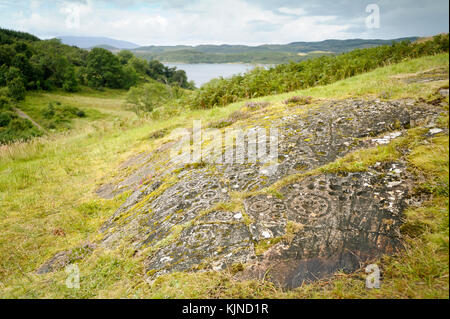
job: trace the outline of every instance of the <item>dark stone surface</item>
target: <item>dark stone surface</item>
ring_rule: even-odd
[[[401,247],[400,227],[402,212],[408,202],[413,181],[407,172],[403,162],[377,164],[367,172],[335,174],[317,174],[289,184],[280,190],[281,196],[248,195],[242,203],[242,208],[230,209],[225,208],[215,209],[215,204],[228,202],[233,192],[249,193],[269,186],[289,175],[307,172],[329,163],[355,150],[387,143],[404,134],[404,130],[412,125],[433,124],[440,110],[424,103],[416,104],[410,101],[367,101],[345,100],[324,103],[320,105],[286,110],[269,117],[269,108],[237,125],[246,124],[251,120],[258,125],[273,125],[279,128],[278,163],[269,166],[263,163],[229,164],[182,165],[168,158],[171,144],[148,156],[140,155],[124,164],[128,168],[136,163],[140,167],[121,183],[136,190],[129,198],[101,228],[102,239],[97,243],[104,248],[113,248],[124,243],[145,256],[145,267],[149,280],[174,271],[220,270],[238,264],[244,265],[243,278],[267,278],[284,287],[295,287],[306,281],[326,276],[338,270],[353,271],[366,261],[379,255],[392,253]],[[263,250],[257,248],[270,239],[275,241]],[[114,193],[114,187],[105,186],[103,193]],[[135,184],[150,172],[151,176],[141,184]]]
[[[298,183],[285,187],[282,192],[285,196],[283,200],[258,196],[246,200],[246,210],[256,222],[249,226],[254,239],[274,238],[286,235],[286,228],[281,226],[291,222],[295,223],[300,229],[289,242],[283,241],[268,250],[257,263],[246,269],[246,273],[258,277],[268,275],[282,286],[295,287],[306,281],[320,278],[337,270],[352,271],[358,269],[362,263],[383,253],[391,254],[401,246],[399,228],[401,224],[401,214],[406,205],[411,183],[403,165],[393,162],[390,167],[363,173],[352,173],[345,177],[331,174],[310,177]]]

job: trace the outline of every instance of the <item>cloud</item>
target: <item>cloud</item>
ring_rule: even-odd
[[[278,9],[278,12],[290,15],[303,15],[307,12],[302,8],[292,8],[282,7]]]
[[[209,0],[186,1],[182,0],[60,0],[46,1],[40,0],[24,1],[0,0],[0,16],[1,26],[30,32],[41,37],[51,37],[65,35],[92,36],[104,36],[131,41],[142,45],[161,44],[182,44],[221,43],[239,44],[286,43],[297,41],[316,41],[332,38],[390,38],[413,35],[430,35],[442,32],[448,32],[448,0],[439,0],[425,2],[417,0],[398,0],[394,2],[386,0],[373,1],[381,7],[381,29],[367,29],[365,23],[367,3],[362,1],[336,0],[228,0],[221,1]],[[79,25],[76,18],[79,14]]]

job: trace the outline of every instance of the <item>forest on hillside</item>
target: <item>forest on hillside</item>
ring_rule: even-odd
[[[170,91],[173,86],[185,89],[193,89],[193,84],[188,82],[185,71],[167,67],[155,60],[147,61],[136,57],[129,51],[124,50],[115,55],[109,51],[101,48],[95,48],[89,51],[72,46],[64,45],[58,39],[42,40],[30,34],[10,30],[0,29],[0,142],[5,142],[37,136],[43,134],[29,120],[19,117],[14,110],[14,104],[24,99],[28,91],[51,91],[57,89],[61,89],[66,92],[76,92],[83,86],[100,90],[104,88],[127,90],[134,86],[148,82],[157,83],[152,86],[157,87],[159,92]],[[59,113],[61,120],[79,114],[78,110],[60,109]],[[49,106],[50,111],[47,115],[52,114],[54,106]]]

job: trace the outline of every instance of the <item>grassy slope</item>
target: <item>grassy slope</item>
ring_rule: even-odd
[[[25,100],[19,103],[18,107],[25,112],[40,124],[45,126],[46,122],[42,112],[50,102],[59,102],[65,105],[76,107],[86,112],[88,121],[103,119],[107,119],[111,120],[115,117],[125,119],[129,119],[134,117],[132,112],[129,112],[123,109],[123,101],[127,91],[106,89],[102,93],[88,88],[83,88],[76,95],[65,92],[62,90],[54,91],[50,93],[46,92],[32,92],[28,93]]]
[[[113,200],[99,200],[93,192],[97,186],[113,177],[119,164],[137,152],[152,150],[159,141],[147,138],[155,130],[191,125],[193,119],[201,119],[205,122],[211,122],[227,116],[241,107],[243,103],[237,103],[224,108],[189,112],[170,120],[157,122],[140,122],[129,114],[123,120],[111,121],[111,116],[81,123],[76,130],[29,142],[0,148],[0,298],[55,298],[70,297],[83,298],[106,297],[188,298],[261,297],[275,298],[332,297],[375,297],[422,298],[433,297],[448,298],[448,194],[436,196],[421,209],[407,212],[407,221],[424,223],[424,233],[409,241],[408,249],[400,255],[378,261],[383,273],[382,289],[369,291],[364,288],[364,272],[351,275],[338,274],[331,279],[322,281],[287,292],[280,291],[268,282],[235,281],[229,273],[174,274],[162,277],[151,287],[143,281],[142,262],[125,248],[110,252],[98,251],[78,264],[81,271],[81,290],[66,289],[64,271],[42,276],[33,275],[33,271],[56,252],[71,248],[94,237],[99,227],[126,198],[126,194]],[[277,104],[288,96],[299,94],[328,99],[354,96],[371,97],[389,94],[391,98],[410,97],[427,97],[438,87],[449,82],[405,84],[391,76],[398,74],[413,73],[439,67],[448,67],[449,61],[448,53],[409,61],[322,87],[264,98]],[[428,177],[424,185],[433,185],[443,177],[448,179],[448,136],[434,138],[428,146],[413,139],[404,141],[414,147],[409,163]],[[120,107],[123,97],[122,93],[107,92],[103,93],[83,92],[77,95],[51,94],[32,96],[24,103],[43,105],[54,99],[69,103],[86,110],[95,109],[113,116],[126,115]],[[343,169],[362,165],[369,159],[386,150],[381,149],[364,154],[357,154],[332,166],[328,169]],[[58,228],[64,229],[65,237],[53,236],[52,231]],[[441,122],[448,127],[448,117]]]

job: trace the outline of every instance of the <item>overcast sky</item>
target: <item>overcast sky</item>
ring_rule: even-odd
[[[254,45],[268,43],[286,43],[298,41],[319,41],[327,39],[370,38],[389,39],[408,36],[427,36],[449,31],[449,0],[443,0],[314,0],[146,0],[30,0],[0,0],[0,27],[14,29],[29,32],[43,38],[69,35],[84,36],[101,36],[130,41],[141,45],[210,44],[245,44]],[[378,29],[374,18],[368,28],[367,17],[376,14],[376,10],[365,11],[370,4],[376,4],[380,10]]]

